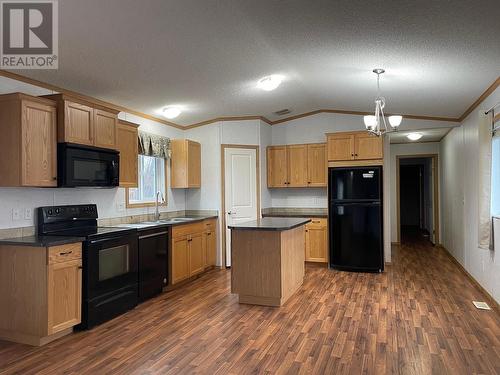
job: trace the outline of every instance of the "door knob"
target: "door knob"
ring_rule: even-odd
[[[230,215],[233,213],[230,211],[228,211],[227,214]]]

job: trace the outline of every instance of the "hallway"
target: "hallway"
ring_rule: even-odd
[[[230,270],[214,270],[189,285],[146,302],[130,312],[91,330],[66,337],[39,349],[0,341],[0,374],[72,374],[181,374],[191,373],[214,374],[280,373],[353,374],[500,374],[500,317],[498,312],[475,310],[471,300],[485,300],[481,293],[459,269],[442,249],[416,241],[393,249],[393,265],[388,266],[384,274],[367,274],[333,271],[317,266],[307,266],[304,286],[281,308],[239,305],[235,295],[230,295]]]

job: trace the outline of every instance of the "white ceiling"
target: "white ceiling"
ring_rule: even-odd
[[[280,118],[272,112],[286,108],[292,109],[292,115],[317,109],[330,108],[371,112],[376,91],[376,81],[372,69],[379,66],[388,70],[380,82],[389,113],[457,117],[500,75],[500,7],[497,0],[487,1],[388,1],[274,0],[106,0],[59,0],[59,70],[15,71],[33,78],[150,114],[168,104],[182,105],[186,110],[174,122],[185,125],[220,116],[263,115],[273,120]],[[267,92],[256,89],[256,81],[263,76],[275,73],[284,75],[287,79],[276,91]]]
[[[429,142],[439,142],[450,130],[450,128],[426,128],[424,129],[416,129],[409,131],[405,131],[402,128],[399,132],[390,133],[390,144],[406,143]],[[417,141],[412,141],[407,138],[407,135],[413,132],[422,133],[422,137]]]

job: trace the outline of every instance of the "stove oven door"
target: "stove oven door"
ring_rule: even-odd
[[[84,274],[82,328],[88,328],[112,318],[136,306],[138,302],[138,246],[137,233],[125,235],[88,240],[84,252]]]

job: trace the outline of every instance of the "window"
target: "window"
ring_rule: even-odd
[[[149,156],[139,155],[138,160],[138,177],[139,179],[137,188],[128,188],[126,192],[126,201],[127,207],[133,207],[150,206],[155,204],[156,194],[159,190],[163,195],[163,196],[166,201],[166,182],[165,159]]]

